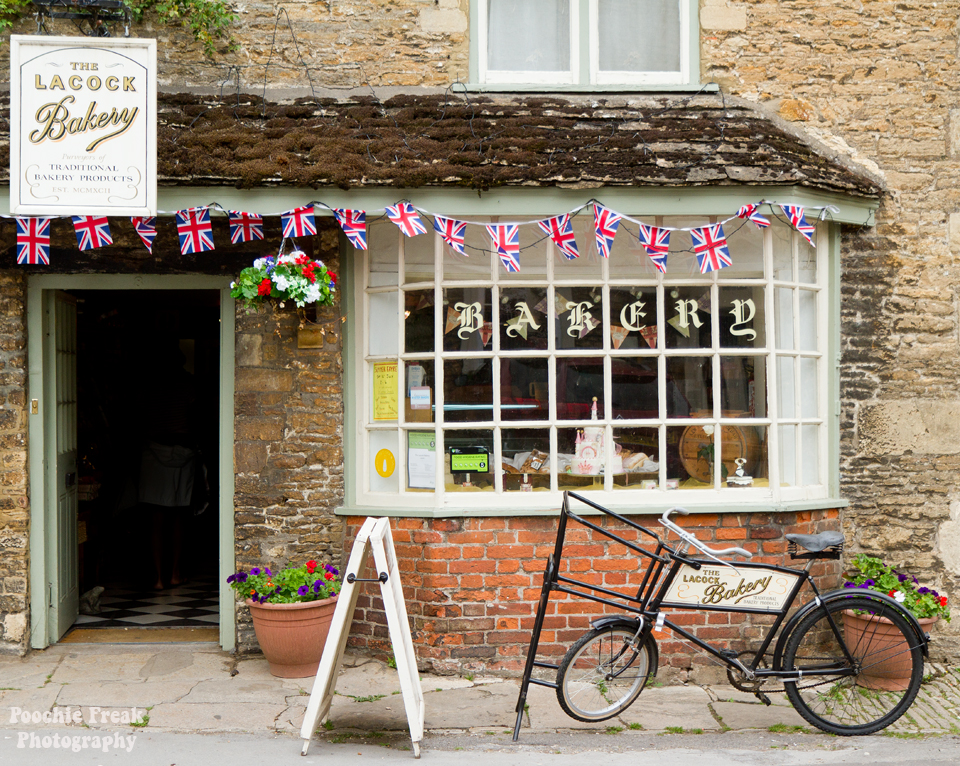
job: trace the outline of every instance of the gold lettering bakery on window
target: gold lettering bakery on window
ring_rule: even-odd
[[[435,231],[408,239],[390,222],[372,224],[368,252],[356,251],[354,304],[362,319],[352,336],[353,373],[357,386],[354,487],[357,504],[427,509],[556,508],[563,489],[593,493],[600,503],[619,505],[813,499],[826,497],[826,424],[827,224],[818,226],[815,249],[783,219],[764,230],[738,219],[725,226],[732,266],[701,275],[688,231],[672,231],[666,274],[660,274],[636,237],[637,224],[624,220],[608,259],[598,255],[591,207],[573,220],[580,257],[569,261],[535,224],[520,225],[520,272],[507,273],[494,253],[483,220],[467,219],[465,256],[453,251]],[[646,224],[680,229],[705,225],[706,217],[638,218]],[[396,364],[396,377],[382,374]]]

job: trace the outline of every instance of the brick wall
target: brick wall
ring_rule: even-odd
[[[332,512],[343,501],[343,396],[339,307],[320,307],[317,318],[325,332],[323,348],[297,348],[299,317],[291,305],[278,312],[266,309],[254,313],[238,307],[236,343],[235,398],[235,549],[237,566],[246,569],[265,565],[280,568],[289,563],[315,559],[340,564],[343,550],[343,521]],[[332,222],[318,220],[320,251],[313,254],[339,274],[338,235]],[[238,645],[242,652],[258,648],[247,609],[243,606],[238,617]]]
[[[26,375],[24,311],[25,281],[22,271],[5,271],[0,274],[0,653],[20,653],[24,650],[28,634],[27,583],[29,560],[29,510],[26,473],[27,451],[25,392]]]
[[[531,635],[546,559],[553,552],[558,516],[443,519],[395,518],[390,521],[417,655],[422,669],[442,673],[482,672],[514,676],[522,671]],[[789,565],[783,535],[788,532],[810,533],[839,528],[839,512],[832,510],[811,512],[692,515],[680,521],[702,539],[726,547],[737,544],[756,554],[754,561]],[[561,571],[579,579],[611,589],[635,592],[643,576],[635,555],[624,546],[579,524],[569,523]],[[559,660],[574,641],[588,629],[591,617],[613,610],[591,601],[553,594],[540,642],[539,657]],[[762,618],[743,621],[738,615],[677,612],[676,621],[705,639],[739,651],[751,645],[760,633]],[[359,599],[349,643],[356,650],[383,655],[390,652],[389,636],[378,588],[367,584]],[[710,659],[665,634],[658,639],[664,676],[681,680],[713,664]],[[834,587],[839,583],[840,562],[818,562],[814,571],[820,588]],[[637,541],[637,532],[603,516],[601,525],[627,540]],[[348,518],[347,543],[349,548],[363,519]],[[657,532],[660,528],[653,517],[640,517],[639,522]]]

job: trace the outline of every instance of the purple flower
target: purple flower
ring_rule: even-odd
[[[861,586],[861,587],[866,588],[868,588],[874,585],[875,585],[875,580],[871,579],[866,579]]]
[[[264,595],[260,597],[259,602],[260,603],[262,604],[266,602],[271,597],[268,595]]]
[[[269,576],[272,576],[272,571],[268,568],[265,567],[264,570],[265,574]]]
[[[261,570],[257,567],[253,567],[250,571],[251,576],[256,576],[260,574]]]
[[[932,593],[933,597],[939,600],[940,596],[940,594],[935,590],[931,590],[931,595]]]
[[[915,585],[919,585],[919,582],[915,575],[912,578],[913,582]]]
[[[926,587],[919,587],[917,591],[918,594],[923,595],[928,593],[932,593],[930,589]]]
[[[334,575],[339,575],[339,570],[335,568],[331,565],[327,563],[324,567],[324,569]]]
[[[235,573],[234,575],[230,575],[226,580],[228,584],[232,583],[237,579],[237,575]]]
[[[309,587],[307,585],[303,585],[298,588],[297,594],[298,592],[298,595],[303,596],[307,595],[309,591]]]
[[[313,592],[316,593],[320,593],[321,589],[322,589],[323,581],[318,579],[319,580],[316,580],[313,586]]]
[[[846,588],[855,588],[857,587],[855,583],[848,581],[846,582],[845,582],[843,587]]]
[[[898,582],[902,583],[906,581],[908,579],[907,575],[903,574],[898,574]]]
[[[236,574],[236,582],[243,583],[248,579],[247,573],[241,571]]]

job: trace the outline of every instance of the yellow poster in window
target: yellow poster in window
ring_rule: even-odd
[[[373,417],[374,421],[383,420],[398,420],[398,362],[392,362],[377,362],[373,364]]]

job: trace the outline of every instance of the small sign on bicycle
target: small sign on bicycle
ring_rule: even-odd
[[[761,610],[775,613],[781,610],[793,591],[800,576],[782,570],[741,564],[734,567],[704,565],[698,570],[684,563],[679,570],[662,602],[662,606],[735,609],[740,610]]]

